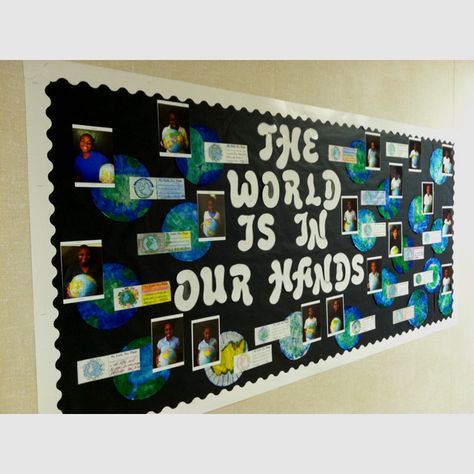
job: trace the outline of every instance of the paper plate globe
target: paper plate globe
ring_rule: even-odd
[[[107,217],[112,220],[119,222],[128,222],[133,221],[141,217],[147,213],[152,204],[152,200],[136,199],[130,199],[129,177],[149,177],[148,170],[137,159],[123,155],[115,155],[115,187],[111,188],[91,188],[90,192],[94,203],[99,210]]]
[[[405,261],[403,255],[391,258],[392,264],[397,273],[404,274],[411,270],[414,262],[411,260]],[[403,249],[413,247],[413,240],[408,236],[404,234],[403,241]]]
[[[442,235],[441,240],[441,242],[432,244],[431,247],[436,254],[440,254],[444,252],[448,246],[449,242],[448,237]],[[441,218],[436,218],[431,227],[431,231],[442,230],[443,222]]]
[[[69,292],[71,298],[79,298],[91,296],[96,294],[98,285],[95,279],[91,276],[87,274],[80,274],[73,277],[69,284]]]
[[[448,316],[452,313],[453,309],[453,294],[451,293],[447,294],[443,294],[440,292],[438,296],[438,306],[440,311],[442,315],[447,316]]]
[[[349,177],[354,183],[359,184],[363,184],[369,179],[371,175],[371,171],[366,169],[366,159],[365,161],[366,147],[365,142],[361,140],[354,140],[349,146],[357,149],[357,162],[353,164],[351,163],[346,163],[345,165],[346,171]]]
[[[382,291],[373,294],[374,299],[377,305],[387,307],[391,306],[393,304],[394,298],[387,296],[387,288],[391,285],[397,283],[397,278],[396,274],[389,270],[383,267],[381,277],[382,287]]]
[[[416,196],[410,203],[408,211],[408,218],[411,229],[416,233],[419,234],[427,230],[429,226],[431,216],[423,214],[423,205],[421,196]]]
[[[357,234],[351,234],[352,241],[355,246],[358,250],[362,252],[366,252],[373,248],[376,242],[376,237],[371,237],[370,232],[370,228],[364,227],[365,231],[365,236],[362,232],[363,227],[361,224],[376,223],[376,216],[371,210],[367,209],[360,209],[358,213],[359,230]],[[367,235],[368,230],[369,228],[369,235]]]
[[[356,346],[361,338],[359,334],[352,336],[350,332],[350,327],[352,322],[360,320],[362,316],[360,311],[357,307],[353,306],[346,306],[344,310],[345,329],[344,332],[335,335],[336,341],[340,348],[344,350],[348,350]]]
[[[220,363],[204,369],[207,377],[211,383],[219,387],[226,387],[236,382],[243,373],[234,369],[234,356],[241,354],[248,351],[247,343],[241,334],[234,331],[228,331],[220,334],[220,342],[221,352]]]
[[[377,206],[378,211],[383,218],[388,219],[392,219],[399,213],[401,199],[390,198],[390,183],[388,178],[379,183],[378,190],[385,190],[386,196],[386,201],[385,205]]]
[[[442,149],[437,147],[433,152],[430,158],[430,173],[432,178],[436,184],[440,185],[444,184],[447,178],[443,173],[442,158]]]
[[[176,158],[175,161],[179,170],[184,177],[193,184],[201,186],[206,186],[212,184],[220,178],[224,169],[224,165],[220,163],[205,162],[204,147],[204,142],[211,142],[215,143],[220,142],[219,138],[214,131],[206,127],[198,125],[194,125],[190,130],[191,146],[191,158]]]
[[[129,400],[141,400],[146,399],[154,395],[160,391],[169,379],[170,373],[169,369],[157,372],[153,372],[152,361],[153,353],[151,341],[151,337],[147,336],[132,341],[123,348],[121,352],[125,352],[136,349],[140,349],[140,370],[116,376],[113,379],[114,385],[120,394]]]
[[[426,319],[428,314],[428,295],[421,289],[416,289],[411,295],[408,302],[408,306],[414,306],[414,318],[408,320],[411,325],[415,327],[421,326]]]
[[[301,311],[296,311],[287,316],[284,320],[290,320],[290,336],[283,338],[279,340],[280,350],[285,357],[290,360],[296,360],[304,356],[308,352],[310,344],[303,344],[303,320]]]
[[[180,153],[184,151],[184,144],[185,146],[184,138],[181,133],[177,130],[170,128],[163,132],[162,139],[163,144],[166,150],[171,153]]]
[[[442,269],[440,261],[436,257],[432,257],[425,263],[423,271],[432,270],[433,274],[433,282],[424,285],[425,289],[430,293],[434,293],[440,286],[442,278]]]
[[[135,314],[137,308],[115,311],[113,289],[129,286],[135,286],[140,284],[139,279],[133,271],[124,265],[116,263],[106,263],[103,265],[104,283],[104,299],[78,303],[77,308],[81,317],[86,323],[95,328],[107,330],[119,327],[127,323]]]
[[[188,262],[195,261],[201,258],[207,253],[211,246],[211,242],[205,241],[203,242],[198,240],[198,216],[196,203],[190,202],[185,202],[175,206],[168,212],[162,225],[162,232],[174,232],[191,231],[191,251],[171,252],[169,255],[178,260]]]

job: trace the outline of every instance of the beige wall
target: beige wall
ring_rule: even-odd
[[[470,164],[469,125],[474,122],[474,63],[436,62],[360,62],[236,61],[164,61],[152,62],[88,61],[93,64],[162,77],[368,115],[435,128],[455,128],[461,133],[456,148],[456,292],[456,310],[460,320],[456,327],[224,408],[218,413],[453,413],[474,411],[474,321],[470,314],[469,295],[474,289],[469,273],[474,263],[469,241],[469,177],[474,171],[474,166]],[[36,408],[34,335],[30,268],[24,85],[22,64],[18,62],[0,62],[0,138],[1,142],[0,173],[0,197],[1,223],[8,223],[1,231],[0,247],[3,263],[0,281],[0,413],[34,413]]]

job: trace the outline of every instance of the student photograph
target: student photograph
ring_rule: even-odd
[[[153,372],[169,369],[184,365],[184,360],[183,356],[184,352],[183,345],[184,340],[183,321],[183,315],[180,314],[151,319],[151,329],[153,349]]]
[[[301,311],[303,316],[303,343],[306,344],[312,343],[321,340],[322,329],[321,320],[321,309],[320,300],[312,302],[303,304],[301,307]]]
[[[169,157],[191,158],[190,150],[191,151],[189,119],[189,105],[185,103],[158,100],[159,143],[160,145],[160,156]]]
[[[103,289],[103,268],[102,243],[99,239],[94,241],[86,241],[64,242],[60,243],[61,253],[61,261],[63,285],[63,303],[74,303],[104,298]]]
[[[344,295],[339,295],[326,299],[327,319],[327,336],[333,336],[342,332],[345,330],[344,319]]]
[[[366,133],[365,137],[366,145],[366,169],[373,170],[380,170],[380,135]]]
[[[341,228],[342,228],[341,232],[343,235],[350,234],[354,234],[358,233],[358,196],[341,196],[341,213],[342,219]]]
[[[389,245],[388,250],[390,258],[402,256],[403,254],[403,244],[402,225],[401,221],[396,223],[388,223],[389,241]]]
[[[219,340],[220,336],[219,321],[219,316],[213,316],[192,321],[193,360],[193,370],[197,370],[212,366],[220,363],[220,351]]]
[[[113,163],[113,136],[111,128],[72,124],[73,140],[73,145],[76,151],[74,162],[75,187],[115,187],[115,169]]]
[[[434,204],[434,194],[433,196],[434,182],[422,182],[421,187],[422,195],[423,207],[422,214],[429,215],[433,214]]]

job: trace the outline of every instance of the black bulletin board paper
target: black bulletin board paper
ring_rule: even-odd
[[[453,206],[453,176],[443,176],[438,169],[443,145],[453,145],[442,137],[419,136],[421,172],[409,172],[409,157],[386,157],[387,143],[409,144],[409,134],[387,129],[356,126],[314,118],[303,118],[296,113],[284,115],[167,95],[130,92],[125,88],[94,87],[86,81],[74,83],[62,78],[49,82],[44,91],[51,103],[47,109],[50,171],[53,236],[51,242],[56,251],[52,263],[57,273],[51,284],[59,291],[53,303],[58,315],[53,323],[58,332],[55,345],[59,353],[56,366],[60,374],[57,385],[61,395],[56,407],[63,413],[134,413],[159,412],[214,395],[219,396],[234,388],[290,373],[290,369],[313,366],[350,352],[364,349],[452,318],[452,293],[442,296],[442,283],[414,287],[414,275],[424,271],[430,258],[441,266],[452,263],[452,237],[446,238],[438,245],[422,245],[422,233],[437,229],[433,222],[443,218],[443,207]],[[131,319],[117,327],[102,330],[95,319],[87,319],[76,304],[63,304],[60,243],[101,239],[104,264],[118,264],[132,270],[141,284],[170,281],[172,301],[137,308]],[[124,159],[136,159],[152,177],[184,178],[185,200],[151,200],[142,216],[122,221],[112,218],[97,203],[102,190],[75,187],[74,178],[74,158],[77,153],[72,139],[71,124],[95,125],[112,129],[116,178]],[[197,203],[197,191],[224,192],[225,240],[209,241],[207,253],[192,261],[182,261],[169,254],[137,256],[137,234],[161,232],[169,211],[183,203]],[[182,313],[183,365],[154,374],[144,366],[127,382],[127,374],[78,384],[78,362],[118,353],[135,341],[150,337],[149,346],[155,348],[157,339],[152,339],[151,320]],[[161,156],[157,107],[158,100],[188,103],[192,162],[203,156],[203,141],[247,145],[249,164],[222,164],[196,184],[190,174],[183,174],[182,159]],[[270,345],[271,362],[241,372],[232,383],[227,384],[234,372],[227,367],[218,379],[207,376],[213,368],[193,370],[192,321],[219,315],[220,334],[237,332],[244,339],[247,352]],[[368,209],[379,223],[402,222],[403,233],[414,247],[424,247],[424,259],[398,265],[388,255],[388,233],[363,250],[353,241],[361,234],[342,235],[341,196],[357,197],[359,216]],[[375,205],[361,205],[361,191],[378,189],[389,176],[392,163],[403,166],[403,197],[391,205],[397,209],[392,217]],[[409,282],[409,294],[393,298],[391,303],[367,292],[367,258],[381,256],[381,267],[396,279],[391,283]],[[366,163],[366,132],[379,134],[380,170],[365,171],[365,164],[358,167],[329,160],[330,145],[355,148]],[[300,306],[320,299],[320,340],[302,346],[301,320],[298,328]],[[292,314],[293,340],[256,345],[255,329],[284,320]],[[326,299],[343,294],[346,317],[343,334],[329,335]],[[432,216],[410,215],[410,205],[421,193],[422,182],[433,183],[434,207]],[[220,294],[212,305],[205,302],[203,272],[217,271],[222,272],[226,299]],[[198,299],[188,310],[175,298],[182,291],[180,275],[192,273],[199,284]],[[375,314],[375,328],[355,337],[350,335],[350,321]],[[414,319],[394,324],[394,311],[408,306],[415,292],[419,296]],[[251,183],[255,176],[258,188],[255,204],[239,206],[242,183]],[[234,292],[235,278],[244,267],[249,273],[248,290],[251,301]],[[253,241],[250,250],[242,250],[248,221],[252,221]],[[305,221],[317,227],[318,240],[305,239]],[[280,190],[276,206],[269,207],[264,194],[269,191],[272,198]],[[279,270],[287,268],[286,276],[279,280]],[[271,190],[263,185],[270,180],[274,183]],[[229,341],[220,341],[221,352]],[[274,244],[267,251],[266,246],[274,237]]]

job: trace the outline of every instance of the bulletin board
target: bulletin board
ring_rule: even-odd
[[[90,413],[205,412],[389,348],[453,325],[454,160],[454,139],[440,131],[309,106],[77,64],[25,62],[33,275],[39,412]]]

